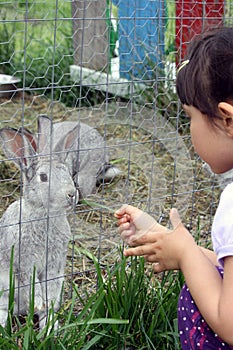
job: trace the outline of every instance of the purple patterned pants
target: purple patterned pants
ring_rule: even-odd
[[[217,334],[214,333],[203,318],[193,300],[188,288],[186,284],[182,288],[179,298],[178,305],[178,323],[181,345],[183,350],[232,350],[233,346],[229,345],[219,338]],[[218,267],[219,273],[223,276],[223,269]]]

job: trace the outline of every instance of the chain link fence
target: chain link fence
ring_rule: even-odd
[[[102,157],[108,155],[110,164],[119,170],[106,182],[102,177],[97,181],[94,191],[78,202],[67,215],[71,229],[64,274],[78,285],[85,288],[91,280],[94,255],[102,265],[114,263],[117,258],[119,248],[122,244],[112,212],[125,203],[132,204],[148,212],[163,223],[167,223],[169,210],[173,206],[177,207],[186,226],[196,235],[201,231],[200,239],[205,243],[209,241],[211,224],[221,188],[225,185],[224,179],[214,177],[194,152],[190,142],[188,121],[183,112],[175,92],[176,67],[184,58],[187,44],[195,35],[212,26],[232,25],[233,1],[111,0],[49,0],[6,1],[0,0],[0,128],[22,128],[17,134],[36,133],[39,115],[46,115],[55,123],[84,123],[98,130],[103,139],[103,143],[96,145],[102,156],[88,158],[88,162],[99,163],[99,169],[103,165]],[[12,141],[2,137],[0,165],[1,173],[1,216],[15,200],[19,206],[19,217],[7,221],[9,234],[11,225],[16,225],[19,233],[14,244],[21,244],[21,232],[24,221],[37,220],[37,230],[41,230],[38,202],[33,203],[30,217],[22,217],[23,207],[27,200],[23,192],[27,192],[23,185],[24,171],[22,163],[27,156],[18,149],[13,155],[5,150]],[[52,215],[53,189],[51,165],[48,190],[45,194],[40,188],[30,189],[50,198],[44,206],[48,222]],[[46,134],[47,142],[51,136],[50,149],[54,151],[53,145],[67,133],[62,128],[57,135],[50,126],[51,132]],[[91,139],[88,135],[88,142],[83,145],[77,144],[76,160],[84,151],[95,155],[95,150],[91,145]],[[50,237],[46,237],[41,259],[48,262],[54,248],[49,247]],[[90,178],[95,176],[87,169],[84,175],[83,187],[88,186]],[[78,186],[81,169],[77,161],[75,174]],[[25,245],[18,253],[29,254],[35,247],[24,251]],[[24,259],[18,256],[17,264],[23,264]],[[39,150],[28,156],[37,158]],[[16,163],[17,156],[21,159],[20,168]],[[5,227],[2,222],[1,234],[4,235]],[[31,243],[29,234],[28,248]],[[56,236],[50,239],[56,241]]]

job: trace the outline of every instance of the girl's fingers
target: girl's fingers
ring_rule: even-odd
[[[132,235],[133,234],[131,230],[125,230],[121,232],[121,237],[128,245],[128,241],[130,240],[130,238]]]
[[[116,211],[114,215],[118,218],[122,217],[124,215],[128,215],[130,217],[136,217],[134,216],[142,213],[142,211],[141,210],[133,206],[125,204],[121,208]]]
[[[119,226],[119,231],[121,232],[129,229],[130,227],[130,223],[128,222],[124,222],[126,223],[120,223]]]
[[[130,248],[124,251],[124,255],[127,256],[142,256],[155,254],[155,253],[152,246],[151,248],[151,245],[146,245],[142,246],[139,246],[134,248]]]
[[[155,273],[157,273],[165,271],[165,269],[157,262],[152,265],[152,266]]]
[[[116,210],[114,215],[117,217],[121,217],[125,214],[127,214],[126,207],[127,209],[128,205],[123,205],[122,207],[117,210]]]
[[[174,229],[175,229],[182,223],[178,212],[176,208],[172,208],[170,212],[170,220],[172,224],[173,228]]]
[[[128,215],[124,215],[124,216],[118,219],[118,225],[120,225],[127,222],[130,222],[130,217]]]
[[[153,263],[157,262],[157,258],[155,254],[150,254],[152,255],[148,255],[144,256],[145,260],[149,262],[155,262]]]
[[[147,245],[151,243],[153,244],[154,243],[158,240],[160,234],[148,231],[149,232],[144,232],[137,235],[138,234],[132,236],[131,240],[134,245],[143,246]]]

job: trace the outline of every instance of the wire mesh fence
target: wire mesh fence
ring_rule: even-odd
[[[231,177],[230,173],[224,178],[216,178],[195,154],[192,148],[189,136],[188,123],[176,95],[175,88],[176,67],[184,58],[188,42],[197,34],[210,27],[232,24],[233,1],[220,1],[103,0],[56,0],[4,1],[0,0],[0,126],[5,129],[1,136],[1,207],[1,236],[8,235],[12,237],[3,240],[1,250],[8,258],[0,258],[1,270],[9,263],[11,245],[15,245],[18,286],[29,283],[27,272],[35,265],[42,269],[37,282],[46,282],[47,289],[59,289],[63,276],[86,289],[93,269],[93,255],[104,265],[116,261],[121,242],[112,212],[125,203],[132,204],[148,212],[165,224],[171,207],[177,207],[185,224],[195,234],[201,229],[201,239],[205,243],[209,241],[211,223],[221,188]],[[64,191],[69,182],[68,173],[73,176],[74,188]],[[63,251],[63,256],[58,255],[55,260],[50,260],[57,248]],[[73,207],[66,213],[66,206],[67,196]],[[60,248],[61,231],[67,239]],[[46,291],[45,298],[55,298],[54,293]],[[7,210],[9,206],[17,207],[11,214]],[[106,180],[107,174],[111,170],[115,171]],[[8,288],[3,278],[1,287]],[[57,262],[63,266],[51,266]]]

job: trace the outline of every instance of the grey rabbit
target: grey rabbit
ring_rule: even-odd
[[[76,189],[66,161],[70,150],[77,139],[78,126],[68,130],[64,130],[63,135],[57,140],[51,120],[44,116],[38,116],[38,135],[37,140],[25,136],[23,130],[19,131],[12,128],[0,128],[0,142],[5,155],[20,168],[23,178],[23,193],[20,198],[9,206],[4,213],[0,221],[0,290],[4,290],[0,300],[0,323],[5,326],[8,313],[8,298],[10,259],[12,246],[14,246],[14,262],[13,266],[16,280],[15,285],[20,288],[15,297],[14,314],[27,314],[29,303],[30,280],[35,266],[35,314],[38,314],[40,329],[46,325],[46,308],[53,303],[55,311],[59,308],[60,298],[64,276],[68,242],[71,237],[70,227],[67,218],[67,212],[76,202]]]
[[[66,161],[78,192],[76,198],[79,199],[85,198],[94,192],[98,182],[107,181],[111,181],[113,178],[121,173],[120,169],[110,164],[108,152],[104,139],[96,129],[86,124],[81,122],[64,121],[62,122],[53,123],[53,141],[54,139],[53,149],[56,149],[57,145],[63,137],[63,135],[76,128],[77,133],[73,144],[71,146]],[[36,142],[36,137],[28,130],[23,130],[24,134],[30,141],[32,143]]]

